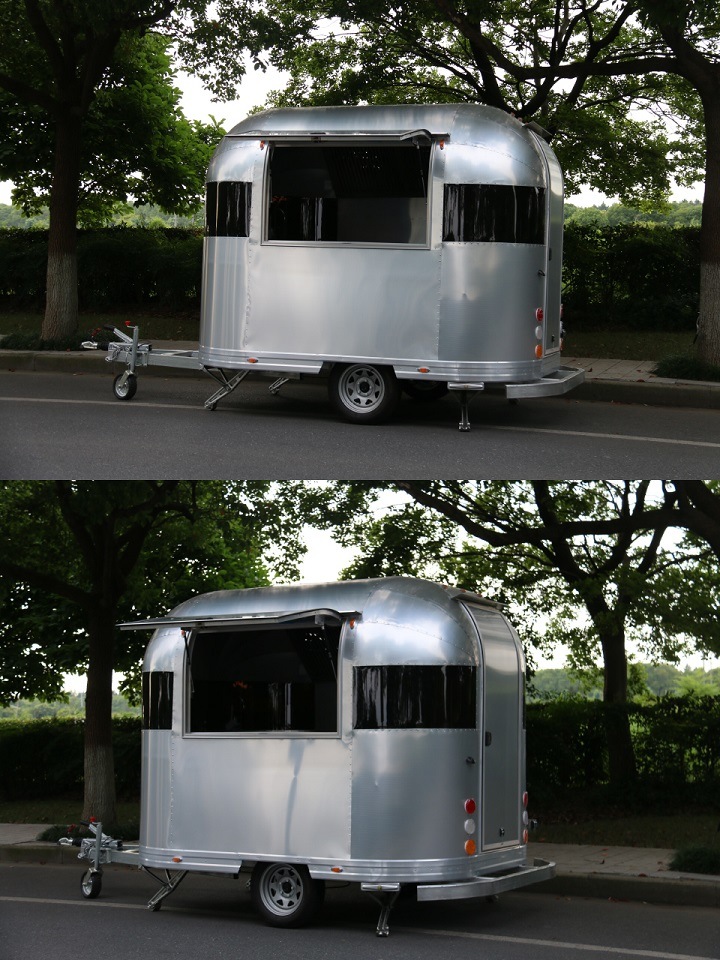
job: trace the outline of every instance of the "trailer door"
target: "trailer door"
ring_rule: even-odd
[[[480,793],[482,800],[482,848],[487,849],[517,844],[520,839],[521,796],[523,789],[524,742],[522,716],[523,676],[522,655],[517,641],[502,615],[492,610],[471,606],[469,608],[479,632],[483,659],[482,675],[481,724],[482,755]]]
[[[546,196],[546,231],[545,299],[544,306],[543,338],[544,356],[556,354],[560,351],[561,329],[561,286],[563,251],[564,210],[563,191],[563,175],[557,159],[546,143],[538,137],[536,142],[541,151],[545,163],[547,183]]]

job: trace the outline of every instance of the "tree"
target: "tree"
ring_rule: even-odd
[[[569,191],[583,183],[620,195],[625,200],[659,201],[667,195],[669,186],[668,139],[664,126],[654,118],[638,118],[628,113],[628,105],[654,103],[664,88],[658,77],[593,76],[587,69],[589,45],[594,59],[615,58],[622,30],[629,30],[628,16],[611,4],[578,2],[561,5],[540,0],[485,3],[429,0],[411,4],[395,4],[385,0],[318,0],[311,4],[294,2],[316,18],[313,41],[299,47],[283,45],[271,52],[275,63],[291,74],[288,86],[273,97],[274,103],[299,105],[309,103],[480,102],[511,113],[525,121],[533,119],[550,132],[564,168]],[[585,73],[573,82],[563,82],[554,74],[568,64],[582,64]],[[268,0],[271,11],[281,6]],[[636,25],[633,41],[640,36]]]
[[[211,5],[205,0],[33,0],[0,0],[0,85],[5,131],[16,131],[0,150],[0,170],[5,177],[17,169],[13,159],[16,136],[32,158],[25,183],[48,189],[50,210],[46,311],[42,336],[52,340],[74,332],[77,325],[77,284],[76,229],[82,182],[96,195],[111,189],[113,198],[126,199],[128,173],[143,171],[144,181],[133,180],[133,189],[173,209],[185,206],[188,193],[198,194],[206,164],[207,131],[183,125],[169,86],[170,72],[159,64],[158,41],[147,37],[150,32],[163,34],[162,51],[172,41],[188,65],[225,97],[235,91],[245,71],[243,52],[247,48],[259,66],[261,46],[279,42],[280,31],[290,43],[303,17],[269,19],[252,0],[219,0]],[[145,117],[145,125],[138,130],[121,127],[128,115]],[[124,105],[120,119],[112,111],[119,101]],[[105,171],[98,184],[92,182],[96,169]],[[113,165],[113,149],[122,154]],[[150,122],[153,134],[143,139]],[[30,186],[22,194],[30,202]],[[179,131],[181,143],[173,145]],[[28,148],[37,144],[37,154]]]
[[[270,564],[283,576],[292,576],[303,549],[299,536],[300,521],[291,492],[276,491],[267,483],[240,483],[169,481],[106,482],[13,481],[0,484],[0,575],[0,704],[28,696],[51,700],[62,692],[62,673],[87,669],[84,814],[111,823],[115,820],[114,774],[111,739],[112,671],[135,674],[148,636],[116,633],[117,620],[154,616],[193,594],[221,587],[242,587],[266,583]]]
[[[223,133],[213,121],[208,124],[186,121],[180,109],[180,91],[173,86],[172,59],[167,49],[168,41],[155,33],[139,38],[121,38],[114,59],[99,84],[84,121],[80,150],[76,221],[83,226],[105,223],[129,195],[138,203],[153,203],[181,215],[196,209],[204,187],[204,173],[213,150]],[[53,159],[52,118],[38,106],[19,104],[8,92],[0,90],[0,142],[6,146],[0,152],[1,173],[14,183],[13,200],[28,216],[37,214],[50,203]]]
[[[361,550],[347,574],[360,576],[409,572],[434,575],[507,602],[523,625],[522,635],[538,644],[561,640],[569,645],[574,663],[582,667],[592,664],[596,646],[602,651],[604,701],[617,709],[609,711],[609,750],[612,782],[620,783],[634,778],[634,762],[627,715],[622,709],[628,700],[627,636],[632,635],[650,652],[664,659],[675,657],[688,636],[720,649],[716,590],[717,562],[700,540],[668,542],[667,531],[678,514],[664,502],[662,489],[653,495],[649,482],[585,483],[442,481],[422,483],[401,480],[391,487],[408,495],[412,501],[372,522],[367,521],[368,499],[372,502],[377,492],[364,487],[338,488],[339,512],[330,515],[334,523],[340,522],[340,536]],[[459,532],[470,538],[461,542]]]
[[[312,4],[295,2],[316,18],[316,41],[307,48],[279,47],[274,60],[292,74],[291,85],[277,101],[343,102],[417,100],[475,100],[515,113],[524,120],[534,119],[552,133],[571,187],[581,181],[621,197],[655,203],[667,195],[670,172],[685,182],[695,182],[704,166],[705,184],[701,238],[701,286],[697,346],[701,358],[720,365],[720,13],[715,3],[683,0],[575,0],[569,3],[461,0],[434,0],[398,5],[385,0],[317,0]],[[327,35],[327,18],[334,18],[340,29]],[[630,112],[632,107],[645,109],[640,117]],[[669,120],[679,129],[668,133]]]

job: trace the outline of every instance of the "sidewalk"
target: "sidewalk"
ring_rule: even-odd
[[[580,357],[563,357],[563,365],[583,368],[586,373],[586,382],[567,395],[571,399],[655,405],[688,406],[720,409],[720,383],[680,380],[656,377],[652,372],[655,366],[654,361],[635,361]],[[48,351],[20,351],[0,350],[0,370],[47,372],[66,372],[76,374],[121,372],[122,366],[105,364],[106,352],[101,350],[56,352]],[[207,377],[202,371],[149,366],[140,370],[140,376],[156,375],[163,376]],[[197,350],[197,342],[153,341],[154,349]]]
[[[653,848],[609,847],[543,843],[531,843],[528,848],[529,858],[542,858],[556,863],[556,878],[527,889],[533,892],[544,892],[560,896],[591,897],[673,904],[687,906],[720,907],[720,877],[672,872],[667,867],[674,851]],[[39,841],[35,839],[47,826],[42,824],[0,824],[0,862],[51,863],[78,866],[77,848]]]

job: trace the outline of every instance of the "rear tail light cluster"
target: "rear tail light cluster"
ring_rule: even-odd
[[[538,343],[535,348],[535,354],[538,359],[543,358],[543,330],[542,323],[544,319],[544,311],[542,307],[538,307],[535,312],[535,318],[536,324],[535,333]]]
[[[475,855],[477,851],[477,844],[473,837],[476,831],[476,821],[472,815],[476,813],[477,806],[475,798],[467,798],[464,803],[464,811],[468,816],[464,823],[464,830],[468,837],[464,845],[465,852],[469,856]]]
[[[529,839],[529,817],[528,810],[529,796],[527,790],[523,794],[522,798],[523,814],[522,812],[523,835],[522,834],[523,843],[527,844]]]

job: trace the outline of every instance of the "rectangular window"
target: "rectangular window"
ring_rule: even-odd
[[[335,625],[271,627],[238,631],[198,633],[193,644],[191,660],[191,691],[189,728],[192,733],[242,732],[249,733],[288,731],[312,732],[337,732],[337,667],[340,627]]]
[[[232,237],[249,237],[251,198],[251,184],[246,182],[223,181],[221,182],[209,182],[206,186],[206,225],[205,232],[207,236]]]
[[[327,143],[320,145],[274,145],[270,156],[266,239],[270,241],[299,242],[326,242],[427,245],[428,185],[430,147],[409,143],[390,145],[348,145]]]
[[[444,189],[443,240],[447,242],[487,242],[543,244],[545,237],[545,188],[489,184],[446,184]]]
[[[142,699],[143,729],[172,729],[173,676],[173,672],[156,671],[154,672],[144,672],[142,676]]]
[[[476,668],[470,666],[448,665],[442,666],[393,665],[389,666],[356,666],[354,673],[354,727],[360,729],[417,728],[461,728],[472,729],[476,727]]]

